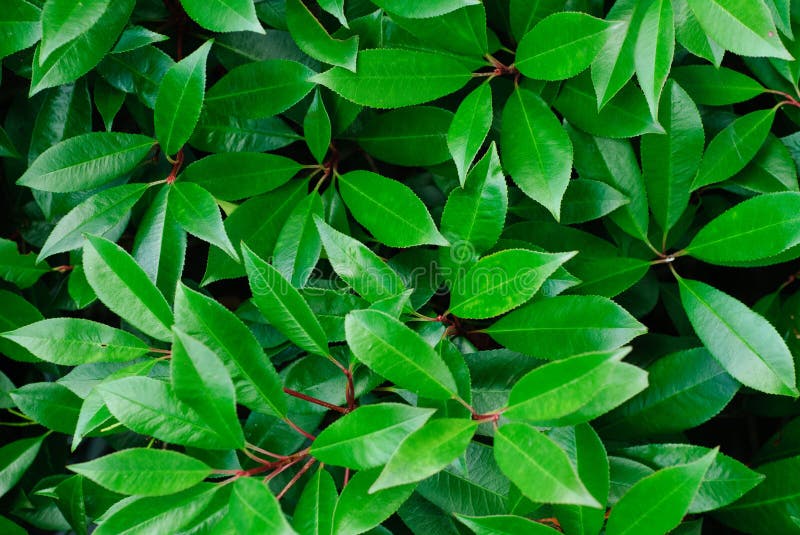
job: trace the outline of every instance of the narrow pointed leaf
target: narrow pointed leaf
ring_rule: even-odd
[[[331,142],[331,123],[330,118],[325,108],[324,102],[320,95],[319,91],[316,91],[303,121],[303,131],[306,142],[312,154],[318,163],[323,163]]]
[[[651,115],[658,120],[661,93],[670,70],[674,54],[675,40],[674,19],[672,5],[670,0],[654,0],[644,14],[636,41],[634,58],[637,77],[648,103]]]
[[[217,203],[211,194],[200,186],[193,183],[179,181],[171,185],[168,197],[168,209],[171,216],[189,233],[221,249],[233,258],[238,260],[238,254],[226,233]]]
[[[303,200],[297,203],[279,233],[275,246],[272,262],[276,269],[296,288],[302,288],[314,274],[315,267],[319,259],[322,246],[320,237],[313,217],[322,217],[324,210],[321,196],[313,192]]]
[[[321,466],[306,484],[298,500],[292,519],[293,528],[300,533],[315,535],[326,535],[331,532],[334,510],[338,496],[337,490],[333,479],[329,472]]]
[[[492,93],[490,84],[486,83],[481,85],[464,98],[458,108],[453,118],[447,134],[447,144],[457,168],[460,184],[464,186],[469,168],[484,142],[491,126],[493,114],[492,103]]]
[[[720,106],[742,102],[755,97],[765,92],[765,88],[756,80],[738,71],[724,67],[716,68],[710,65],[687,65],[674,68],[671,73],[672,78],[680,84],[697,104]]]
[[[25,472],[35,459],[43,442],[45,436],[22,439],[6,444],[0,448],[0,496],[6,494],[21,479]]]
[[[254,478],[245,477],[240,479],[234,484],[230,500],[229,510],[237,533],[268,533],[278,535],[297,535],[289,524],[281,509],[280,505],[275,497],[266,485]]]
[[[355,36],[345,40],[340,40],[333,38],[308,9],[301,0],[286,0],[286,22],[290,33],[300,49],[313,58],[326,63],[339,66],[355,72],[359,38]]]

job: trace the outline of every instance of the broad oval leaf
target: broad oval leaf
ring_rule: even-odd
[[[237,480],[234,484],[228,509],[237,533],[266,533],[278,535],[297,535],[289,524],[276,498],[267,486],[255,478],[245,477]]]
[[[299,533],[311,533],[315,535],[325,535],[331,532],[334,510],[338,497],[338,493],[332,476],[324,467],[320,467],[306,484],[298,500],[292,519],[292,525]]]
[[[226,32],[249,31],[259,33],[265,33],[257,17],[253,0],[179,0],[188,15],[201,26],[207,29],[218,32]]]
[[[372,469],[356,473],[342,491],[335,507],[332,532],[338,535],[357,535],[377,526],[397,510],[409,497],[414,490],[415,485],[411,484],[390,488],[370,494],[369,490],[379,475],[379,469]]]
[[[755,97],[767,91],[759,82],[740,72],[726,67],[715,67],[711,65],[687,65],[675,67],[671,72],[671,76],[691,97],[696,103],[705,105],[720,106],[742,102]]]
[[[220,200],[233,201],[255,196],[275,189],[286,183],[302,168],[301,164],[289,158],[275,154],[247,152],[212,154],[190,164],[180,176],[180,180],[196,183]]]

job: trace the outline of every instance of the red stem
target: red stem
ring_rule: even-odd
[[[317,460],[312,457],[292,478],[280,492],[276,497],[279,501],[286,493],[302,476]]]
[[[288,388],[283,388],[284,392],[289,395],[309,402],[338,412],[344,414],[348,413],[348,409],[334,405],[319,399]]]
[[[287,417],[283,420],[289,425],[296,431],[310,440],[315,440],[316,438],[315,436],[307,432],[301,428]]]

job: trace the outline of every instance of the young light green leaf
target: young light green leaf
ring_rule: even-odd
[[[301,0],[286,0],[286,21],[289,31],[298,47],[311,57],[322,62],[342,67],[355,72],[359,39],[358,35],[345,40],[339,40],[331,37],[327,31]]]
[[[359,53],[356,74],[339,66],[312,77],[311,81],[325,86],[345,98],[358,104],[379,108],[394,108],[424,103],[454,92],[464,86],[471,78],[470,69],[462,63],[448,55],[404,49],[384,49],[363,50]]]
[[[514,181],[525,194],[541,204],[558,220],[560,216],[561,201],[568,185],[572,169],[573,147],[568,135],[548,105],[537,95],[525,89],[517,88],[508,99],[503,111],[503,128],[501,134],[501,152],[504,166]]]
[[[68,465],[67,468],[114,492],[131,495],[152,496],[161,496],[175,493],[196,485],[211,474],[211,468],[201,461],[176,451],[142,448],[132,448],[109,454],[87,462]]]
[[[773,22],[770,11],[763,1],[749,2],[743,5],[734,0],[686,0],[689,6],[705,32],[717,43],[727,50],[743,56],[774,57],[789,60],[794,59],[784,47]]]
[[[0,448],[0,496],[4,495],[18,482],[35,459],[46,435],[44,436],[22,439],[6,444]]]
[[[43,191],[62,192],[89,190],[102,186],[132,171],[150,151],[154,144],[154,140],[146,136],[134,134],[94,132],[69,138],[49,148],[38,157],[18,180],[17,184]]]
[[[180,180],[197,183],[219,200],[234,201],[250,197],[276,189],[290,180],[303,166],[289,158],[275,154],[248,152],[234,152],[209,155],[190,164],[181,175]]]
[[[738,118],[715,136],[707,147],[698,171],[691,186],[692,190],[720,182],[732,176],[743,168],[755,155],[764,143],[770,130],[775,114],[775,108],[751,112]]]
[[[5,290],[0,290],[0,300],[4,304],[0,311],[0,330],[9,331],[43,320],[43,316],[39,310],[19,295]],[[12,359],[24,362],[36,362],[37,358],[27,350],[15,343],[0,337],[0,352]]]
[[[253,0],[179,0],[188,15],[203,28],[218,32],[226,32],[249,31],[264,34],[264,30],[257,17]]]
[[[483,319],[497,316],[526,302],[539,290],[544,282],[565,262],[574,256],[577,252],[561,253],[543,253],[521,249],[508,249],[482,258],[455,282],[451,290],[450,312],[459,317],[474,319]]]
[[[675,41],[674,19],[672,5],[670,0],[654,0],[647,9],[644,14],[638,34],[634,51],[634,60],[637,78],[647,100],[651,115],[658,123],[660,94],[670,71],[674,53]]]
[[[36,382],[27,384],[9,394],[17,409],[30,419],[51,430],[56,432],[70,435],[74,434],[82,400],[73,392],[58,382]]]
[[[690,463],[662,469],[639,481],[623,495],[619,502],[612,508],[606,528],[607,535],[662,535],[677,526],[687,511],[699,488],[704,477],[717,454],[716,448],[700,459]]]
[[[493,119],[492,96],[491,84],[483,83],[462,100],[453,118],[447,133],[447,145],[456,165],[461,186],[464,187],[468,171],[472,163],[488,134]]]
[[[673,0],[673,6],[675,15],[676,35],[677,41],[692,54],[705,59],[712,63],[715,68],[719,69],[724,56],[725,50],[711,38],[708,35],[703,29],[686,1],[687,0]]]
[[[392,247],[408,247],[425,244],[440,245],[448,245],[447,241],[438,231],[426,207],[413,191],[402,183],[365,170],[357,170],[339,176],[340,192],[344,201],[357,221],[363,225],[381,242]]]
[[[324,209],[322,198],[315,191],[296,204],[279,233],[275,245],[272,262],[276,269],[296,288],[302,288],[312,275],[320,255],[322,245],[318,230],[314,221],[314,217],[323,217]]]
[[[376,0],[373,3],[393,14],[408,18],[431,18],[446,14],[462,7],[479,4],[479,0],[432,0],[421,3],[410,4],[402,0]]]
[[[338,497],[337,489],[332,476],[325,468],[320,467],[306,484],[298,500],[292,519],[292,524],[295,530],[302,534],[325,535],[331,532],[334,511]]]
[[[373,485],[369,489],[370,494],[384,489],[417,482],[434,475],[446,467],[459,456],[463,454],[477,429],[479,423],[467,419],[441,418],[429,422],[402,440]]]
[[[537,502],[582,505],[597,508],[602,507],[584,486],[564,451],[550,439],[530,425],[519,423],[513,423],[500,426],[495,433],[494,456],[500,468],[528,499]]]
[[[213,41],[209,40],[188,56],[171,67],[166,73],[160,82],[154,110],[155,131],[162,150],[167,156],[176,154],[189,139],[199,119],[205,93],[206,72],[206,61]]]
[[[794,361],[786,344],[774,327],[764,318],[736,299],[702,282],[678,278],[681,301],[695,331],[708,350],[720,363],[727,372],[743,384],[760,391],[779,395],[798,396],[798,391],[796,386]]]
[[[457,395],[457,386],[451,372],[442,359],[421,336],[396,319],[382,312],[374,310],[361,310],[350,312],[345,319],[345,328],[347,341],[355,357],[379,374],[401,387],[423,396],[435,399],[446,399]]]
[[[507,348],[541,358],[556,359],[588,352],[615,349],[646,332],[646,328],[624,309],[609,299],[597,296],[557,296],[529,304],[503,317],[485,331]]]
[[[288,522],[277,500],[267,486],[257,479],[247,477],[236,480],[230,498],[229,513],[232,518],[237,533],[266,533],[278,535],[297,535]]]
[[[303,123],[303,131],[305,139],[310,151],[318,163],[322,163],[328,150],[331,140],[331,122],[323,101],[318,90],[317,90],[305,116]]]
[[[215,113],[232,115],[244,119],[253,119],[273,116],[286,110],[301,100],[315,87],[309,79],[315,72],[299,62],[277,59],[269,60],[247,63],[233,69],[208,90],[205,100],[207,108]]]
[[[42,275],[51,271],[51,268],[45,263],[37,262],[36,256],[32,253],[22,254],[18,251],[17,243],[13,241],[0,238],[0,277],[22,289],[28,288],[37,282]]]
[[[736,263],[763,259],[777,255],[800,243],[800,193],[792,192],[782,192],[757,196],[740,203],[717,217],[700,229],[686,249],[686,253],[706,262],[721,265],[736,265]]]
[[[173,330],[175,335],[172,348],[171,370],[173,390],[178,398],[194,410],[209,424],[230,444],[234,444],[239,448],[244,447],[244,436],[236,413],[235,388],[229,373],[220,359],[214,352],[197,339],[183,332],[176,326]]]
[[[9,332],[2,333],[2,337],[24,347],[38,358],[56,364],[72,366],[95,362],[124,362],[133,360],[147,353],[149,347],[133,334],[92,321],[78,318],[52,318],[33,323]]]
[[[587,69],[605,45],[609,34],[619,30],[622,25],[610,23],[587,14],[578,12],[562,12],[549,15],[523,36],[518,45],[515,65],[523,75],[535,79],[556,81],[570,78]]]
[[[223,250],[232,258],[238,260],[239,256],[225,231],[217,202],[209,192],[195,183],[179,181],[171,185],[168,196],[168,212],[187,232]]]
[[[269,323],[302,349],[310,353],[325,356],[329,354],[326,335],[307,303],[294,287],[272,266],[260,258],[244,244],[242,251],[254,302]]]
[[[42,33],[40,20],[42,11],[35,5],[23,0],[11,0],[6,3],[5,8],[0,15],[0,29],[5,37],[0,44],[0,59],[34,45],[41,37]]]
[[[232,378],[236,388],[236,397],[238,402],[256,411],[281,416],[286,413],[286,401],[283,393],[281,380],[252,333],[242,321],[214,299],[189,289],[181,283],[176,294],[175,307],[178,328],[195,338],[221,358]]]
[[[434,409],[419,408],[395,403],[382,403],[363,406],[337,420],[323,431],[312,444],[310,454],[325,463],[362,470],[386,464],[403,440],[412,433],[417,430],[432,416]]]
[[[671,73],[671,77],[681,85],[696,103],[705,105],[720,106],[742,102],[755,97],[765,92],[765,88],[757,81],[742,73],[726,67],[716,67],[709,65],[687,65],[674,68]]]
[[[357,535],[377,526],[391,515],[409,498],[415,487],[413,484],[395,487],[370,494],[369,490],[379,475],[379,468],[356,473],[342,491],[335,508],[332,532],[338,535]]]
[[[453,114],[447,110],[431,106],[416,106],[397,109],[378,115],[366,123],[358,133],[357,138],[362,148],[377,159],[390,163],[406,166],[428,166],[445,162],[450,158],[446,142],[447,131],[453,120]]]
[[[174,322],[172,312],[168,303],[142,269],[130,255],[115,243],[100,237],[88,236],[84,249],[84,267],[88,281],[101,301],[111,310],[147,334],[161,340],[172,340],[171,327]]]

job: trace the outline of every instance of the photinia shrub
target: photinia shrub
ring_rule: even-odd
[[[87,0],[3,0],[0,11],[2,206],[0,250],[0,533],[70,531],[79,534],[495,534],[640,535],[720,533],[800,534],[800,409],[797,384],[800,232],[800,39],[800,3],[787,0]]]

